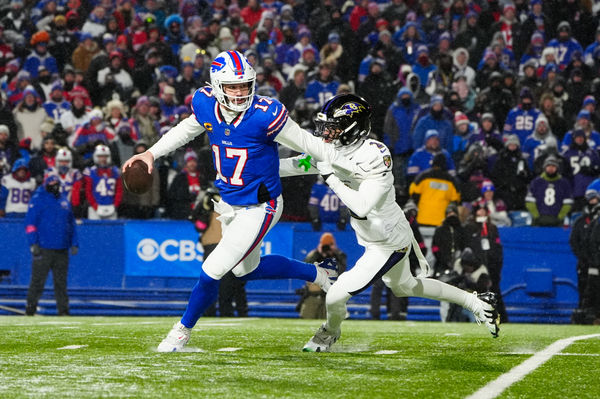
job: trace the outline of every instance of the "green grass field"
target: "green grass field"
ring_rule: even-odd
[[[201,319],[188,346],[196,352],[162,354],[155,352],[155,347],[175,322],[176,318],[42,317],[0,317],[0,398],[83,398],[114,397],[159,398],[462,398],[471,394],[555,341],[567,337],[600,333],[600,327],[509,324],[502,326],[500,339],[492,339],[485,327],[474,324],[373,321],[344,321],[342,336],[332,353],[302,353],[301,348],[319,325],[319,321],[271,319]],[[501,398],[600,398],[600,337],[575,342],[504,392]]]

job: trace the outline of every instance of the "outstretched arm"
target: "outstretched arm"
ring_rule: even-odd
[[[148,173],[152,173],[153,165],[154,160],[166,155],[189,142],[205,130],[203,126],[199,124],[194,115],[190,115],[189,117],[183,120],[165,134],[161,139],[145,152],[134,156],[129,159],[123,164],[122,173],[136,160],[142,160],[148,167]]]
[[[319,171],[316,167],[315,162],[310,155],[303,154],[295,157],[286,158],[280,159],[280,164],[279,171],[280,177],[286,177],[300,175],[315,174],[319,174]]]
[[[275,139],[275,141],[298,152],[309,154],[317,161],[326,162],[340,169],[347,170],[350,174],[364,176],[386,172],[382,170],[373,169],[372,166],[358,164],[348,159],[335,150],[334,146],[330,143],[326,143],[321,139],[314,136],[302,128],[294,121],[289,118],[286,123]]]

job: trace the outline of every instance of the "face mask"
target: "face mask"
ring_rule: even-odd
[[[58,172],[62,175],[66,174],[68,172],[69,168],[69,166],[63,165],[59,166],[58,167]]]
[[[50,193],[55,197],[58,198],[60,194],[60,185],[57,183],[53,183],[55,184],[50,184],[46,186],[46,191]]]
[[[532,109],[532,104],[530,103],[522,103],[521,105],[522,109],[527,111]]]
[[[460,225],[460,221],[458,217],[459,216],[453,215],[446,217],[446,220],[449,225],[453,227],[456,227]]]
[[[41,76],[38,78],[40,82],[44,83],[42,84],[47,84],[51,82],[52,76],[48,75],[44,75],[46,76]]]
[[[475,219],[477,223],[485,223],[487,220],[487,216],[477,216]]]
[[[401,103],[404,107],[408,107],[411,103],[411,99],[409,98],[401,98]]]
[[[432,109],[431,112],[432,115],[434,119],[441,119],[443,111],[444,110],[437,110],[437,111]]]

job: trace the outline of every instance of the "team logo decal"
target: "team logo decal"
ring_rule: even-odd
[[[391,166],[392,162],[391,156],[387,155],[386,154],[383,158],[383,161],[386,167],[389,168]]]
[[[212,73],[220,71],[226,64],[226,62],[224,58],[223,57],[219,57],[212,61],[211,66],[211,71]]]
[[[231,135],[230,134],[230,129],[225,128],[227,129],[224,130],[224,134],[227,136]]]
[[[349,116],[354,114],[355,113],[360,113],[360,112],[365,110],[366,109],[363,104],[359,104],[355,102],[348,102],[343,105],[334,113],[334,117],[338,117],[342,116],[347,115]]]
[[[206,121],[203,125],[203,127],[204,127],[206,131],[211,132],[213,131],[213,128],[211,123],[207,122]]]
[[[275,214],[276,212],[275,208],[269,204],[267,204],[265,208],[265,212],[269,214]]]

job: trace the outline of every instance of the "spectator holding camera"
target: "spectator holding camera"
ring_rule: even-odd
[[[460,257],[454,262],[453,268],[442,272],[436,275],[437,279],[467,291],[485,292],[489,290],[491,286],[490,278],[487,267],[476,256],[471,248],[467,247],[460,253]],[[474,321],[473,314],[456,304],[450,303],[447,308],[442,304],[441,308],[442,320],[448,322],[461,322]]]
[[[450,203],[446,208],[445,213],[445,217],[441,225],[436,228],[432,239],[431,250],[436,259],[435,266],[435,270],[436,274],[440,274],[447,270],[451,270],[455,261],[457,260],[465,246],[466,236],[460,220],[458,208],[455,203]]]
[[[300,312],[300,317],[306,319],[321,319],[326,317],[325,297],[326,293],[317,285],[308,281],[305,286],[296,291],[301,297],[296,309]],[[347,255],[337,247],[334,236],[331,233],[327,232],[322,234],[318,246],[308,253],[304,261],[308,263],[315,263],[320,262],[328,258],[336,258],[339,275],[346,270]]]
[[[464,226],[466,239],[465,246],[471,248],[476,258],[487,268],[491,283],[490,291],[494,292],[498,299],[498,304],[497,309],[503,323],[507,321],[507,316],[505,307],[500,290],[501,273],[503,265],[503,248],[497,226],[490,220],[488,209],[483,202],[475,202],[472,206],[472,219]]]

